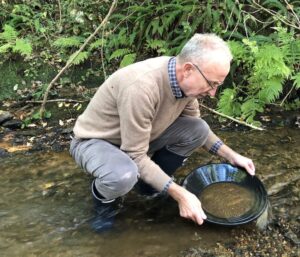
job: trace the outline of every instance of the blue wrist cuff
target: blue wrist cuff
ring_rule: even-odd
[[[162,189],[162,194],[166,194],[170,186],[173,182],[173,181],[171,178],[164,187],[163,191]]]
[[[213,154],[217,154],[218,151],[223,144],[224,143],[220,140],[219,140],[215,142],[209,150],[209,152]]]

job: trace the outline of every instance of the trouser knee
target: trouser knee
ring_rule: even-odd
[[[132,166],[127,164],[127,169],[124,169],[124,167],[117,167],[110,172],[104,177],[95,177],[95,186],[97,190],[104,198],[108,200],[117,198],[126,194],[134,187],[138,180],[138,171],[137,167],[133,162]]]

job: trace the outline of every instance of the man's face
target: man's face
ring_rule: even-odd
[[[223,83],[230,69],[230,63],[213,62],[209,62],[202,66],[196,63],[188,62],[185,63],[183,68],[184,72],[184,79],[182,83],[182,89],[186,96],[190,96],[194,97],[201,98],[205,96],[215,96],[217,90]]]

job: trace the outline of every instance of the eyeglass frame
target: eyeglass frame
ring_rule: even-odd
[[[221,82],[213,82],[207,79],[206,77],[200,69],[196,64],[192,63],[192,65],[196,68],[206,81],[207,83],[211,88],[211,89],[215,89],[216,87],[221,86],[224,82],[225,81]]]

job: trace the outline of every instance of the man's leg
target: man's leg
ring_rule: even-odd
[[[95,204],[95,209],[98,215],[92,221],[92,227],[97,231],[102,231],[111,227],[113,223],[114,216],[118,213],[118,197],[123,196],[131,190],[137,181],[138,177],[138,170],[136,164],[130,159],[128,155],[123,152],[117,147],[103,140],[96,139],[80,140],[74,138],[71,143],[70,152],[76,163],[95,178],[91,188]]]
[[[179,117],[176,121],[165,130],[159,138],[150,143],[149,151],[149,155],[153,155],[151,159],[161,167],[164,172],[171,176],[183,163],[186,158],[191,155],[194,150],[204,145],[207,139],[209,131],[209,127],[205,121],[199,118],[189,117]],[[151,186],[139,180],[138,187],[142,194],[150,195],[156,192]]]

